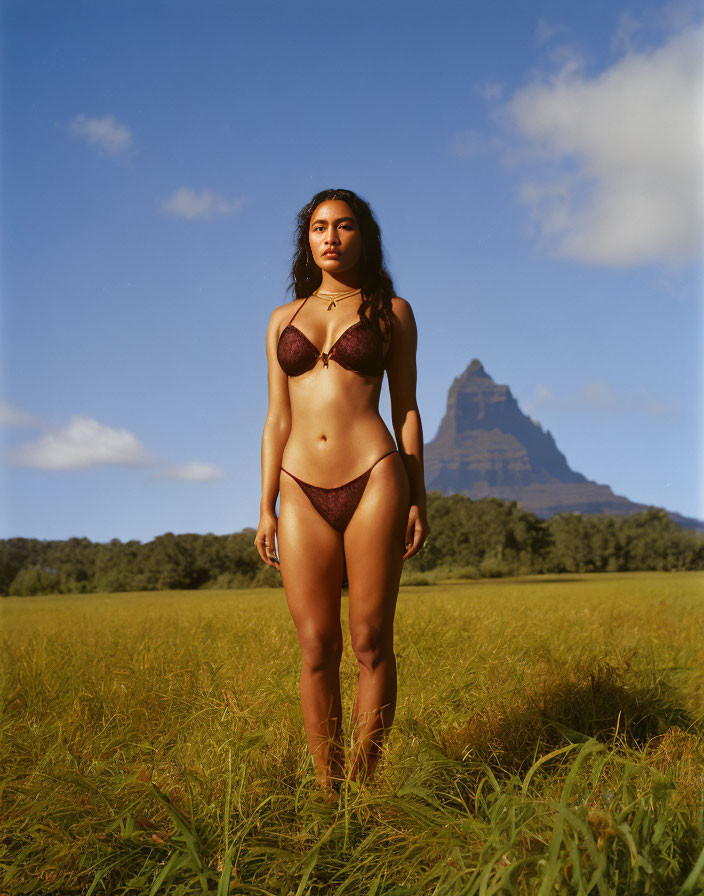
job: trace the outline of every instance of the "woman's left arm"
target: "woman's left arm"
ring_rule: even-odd
[[[405,541],[406,549],[403,559],[408,559],[420,550],[429,532],[427,519],[426,498],[423,463],[423,431],[416,398],[417,370],[416,366],[417,328],[410,304],[402,298],[396,297],[391,300],[395,316],[391,345],[387,354],[386,367],[389,385],[393,429],[410,482],[411,496]]]

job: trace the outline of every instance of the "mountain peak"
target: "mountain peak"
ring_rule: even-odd
[[[474,358],[462,374],[453,381],[448,394],[447,408],[435,438],[426,447],[426,478],[429,488],[436,488],[446,493],[459,492],[475,497],[491,494],[504,497],[509,493],[523,496],[525,489],[534,486],[580,486],[588,481],[584,476],[572,470],[551,435],[523,413],[507,385],[497,383],[486,371],[478,358]]]
[[[467,369],[466,368],[465,374],[469,374],[474,375],[487,377],[491,379],[484,369],[482,364],[479,359],[475,358],[471,362]]]
[[[483,388],[490,387],[495,385],[493,378],[487,373],[480,359],[474,358],[461,375],[455,379],[455,387]]]
[[[495,383],[478,358],[474,358],[462,374],[454,379],[447,396],[447,408],[434,439],[425,446],[425,470],[427,487],[448,494],[459,493],[475,499],[491,496],[507,501],[518,501],[524,508],[544,517],[563,512],[628,514],[645,509],[645,505],[636,504],[612,492],[608,485],[601,485],[572,470],[550,432],[521,410],[508,385]],[[685,524],[700,527],[698,521],[687,520]],[[684,518],[672,516],[681,525]]]

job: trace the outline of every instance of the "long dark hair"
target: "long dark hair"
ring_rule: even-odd
[[[357,220],[360,230],[362,243],[360,266],[362,301],[358,311],[361,317],[369,307],[369,320],[385,339],[390,335],[394,315],[391,300],[395,293],[392,280],[385,266],[380,229],[368,203],[352,191],[344,189],[326,189],[317,193],[298,213],[290,282],[288,289],[297,298],[309,296],[322,283],[322,272],[312,258],[309,240],[309,228],[312,215],[317,206],[328,200],[343,200],[350,206]],[[383,330],[380,321],[385,325]]]

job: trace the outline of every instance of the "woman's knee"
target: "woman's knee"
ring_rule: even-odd
[[[359,664],[367,668],[372,669],[393,656],[393,632],[382,627],[368,624],[353,627],[350,632],[352,648]]]
[[[308,628],[304,631],[299,632],[299,642],[302,654],[303,662],[310,671],[315,671],[333,667],[339,667],[343,652],[342,630],[334,631],[329,631],[312,628]]]

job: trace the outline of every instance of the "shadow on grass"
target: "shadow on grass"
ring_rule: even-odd
[[[450,758],[459,759],[471,755],[487,763],[498,773],[522,773],[532,766],[538,757],[564,744],[566,739],[574,742],[591,738],[605,744],[613,744],[617,736],[628,747],[641,750],[654,738],[663,735],[672,727],[693,731],[694,719],[683,705],[676,691],[663,680],[644,685],[624,681],[622,673],[609,664],[601,663],[590,669],[575,669],[565,677],[546,680],[541,688],[528,689],[510,705],[491,705],[475,713],[462,725],[449,728],[443,733],[443,750]]]

